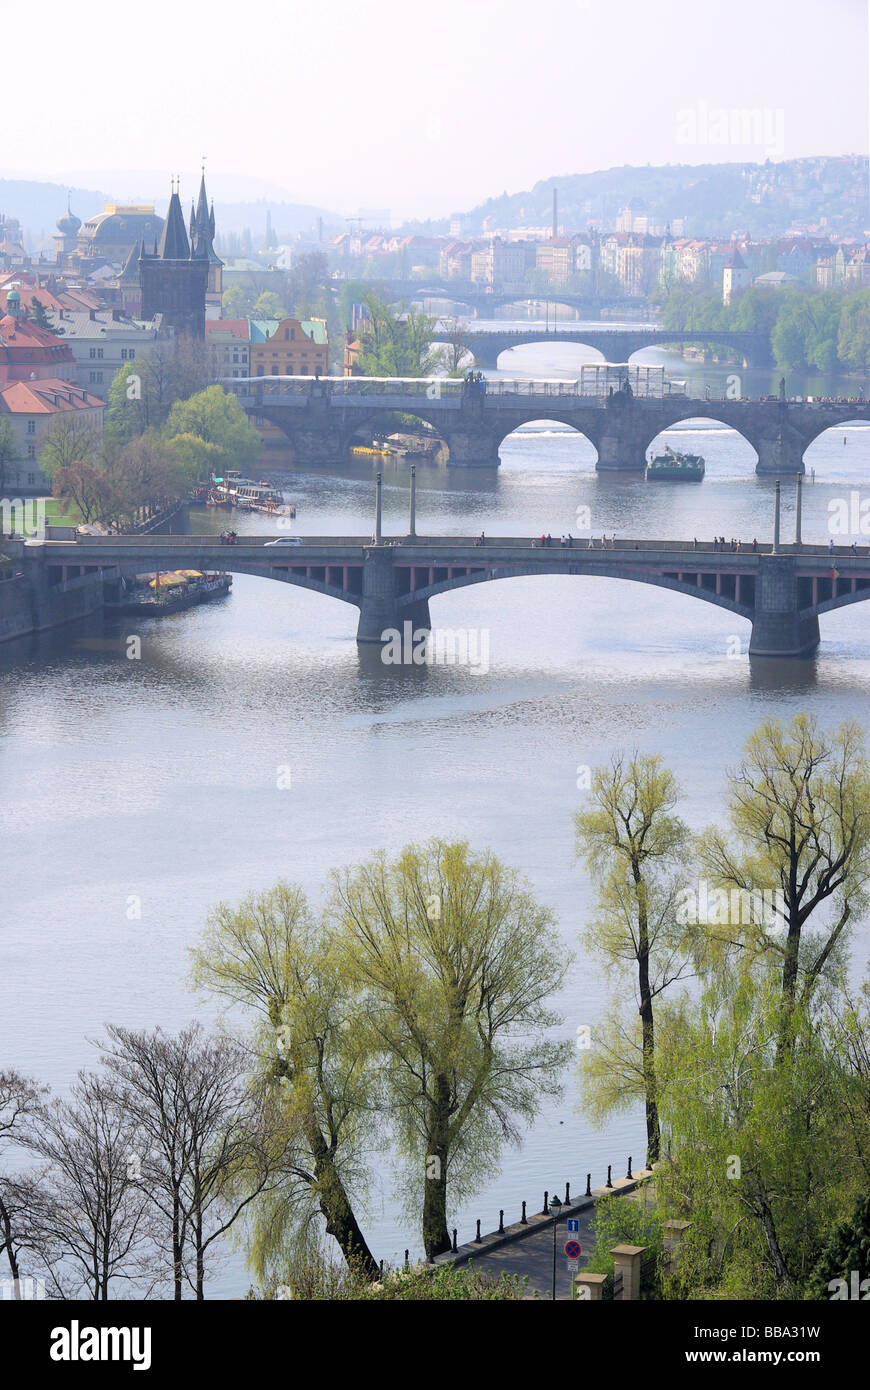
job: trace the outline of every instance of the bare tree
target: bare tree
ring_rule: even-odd
[[[20,1297],[21,1254],[26,1250],[34,1248],[31,1216],[36,1190],[30,1179],[9,1174],[0,1168],[0,1256],[5,1255],[13,1282],[14,1297]],[[27,1122],[38,1112],[45,1092],[36,1083],[13,1070],[0,1072],[0,1158],[10,1149],[23,1146]]]
[[[81,1072],[68,1100],[41,1104],[27,1122],[26,1147],[45,1161],[43,1197],[36,1218],[36,1240],[58,1297],[106,1301],[117,1280],[134,1286],[138,1295],[151,1293],[157,1276],[156,1249],[153,1239],[150,1201],[137,1180],[135,1165],[131,1163],[135,1132],[131,1119],[118,1104],[116,1094],[102,1077]]]
[[[180,1301],[185,1280],[201,1301],[204,1297],[206,1255],[248,1207],[276,1179],[281,1152],[276,1129],[269,1124],[268,1112],[245,1081],[247,1056],[239,1044],[224,1036],[208,1036],[196,1022],[172,1038],[158,1028],[151,1033],[110,1026],[103,1059],[116,1078],[122,1103],[135,1122],[142,1141],[142,1184],[169,1227],[174,1298]]]
[[[101,447],[100,432],[90,417],[71,412],[58,415],[47,434],[40,455],[40,466],[44,474],[52,480],[61,469],[77,463],[95,464],[99,456]]]

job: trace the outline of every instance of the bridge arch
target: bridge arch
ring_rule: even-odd
[[[830,463],[832,454],[852,466],[859,451],[864,462],[870,466],[870,431],[868,419],[854,416],[847,403],[842,406],[842,415],[835,409],[824,411],[813,430],[812,422],[801,430],[804,446],[803,459],[805,470],[823,468]]]
[[[571,577],[583,578],[588,577],[614,579],[649,585],[704,601],[751,621],[753,617],[753,606],[716,591],[714,586],[694,584],[664,575],[647,574],[640,576],[634,571],[603,565],[585,565]],[[552,567],[545,565],[528,566],[520,565],[484,568],[465,575],[452,577],[405,593],[398,600],[399,611],[439,595],[476,584],[496,582],[512,578],[527,578],[550,574],[565,576],[571,573],[565,566],[565,551],[559,546],[553,553],[562,557],[561,562],[554,560]]]
[[[757,469],[759,454],[751,439],[721,414],[717,414],[715,407],[712,403],[709,411],[701,411],[687,416],[659,431],[648,442],[644,451],[647,462],[653,455],[663,452],[666,445],[680,452],[697,452],[704,455],[704,442],[690,438],[697,433],[717,434],[727,431],[737,436],[742,457],[736,462],[743,472],[744,457],[746,471]],[[711,424],[721,426],[722,430],[710,431]],[[698,403],[692,402],[693,408]]]
[[[503,447],[507,441],[511,441],[514,447],[522,447],[523,440],[535,435],[544,436],[555,425],[562,426],[557,432],[559,438],[581,446],[576,450],[580,464],[588,463],[592,469],[597,467],[599,456],[598,440],[590,432],[579,429],[575,421],[557,410],[550,414],[533,416],[519,423],[514,423],[503,431],[496,429],[496,439],[499,456]],[[588,458],[582,456],[589,451]]]
[[[412,410],[392,411],[384,406],[370,411],[358,412],[342,435],[345,452],[349,452],[353,445],[363,443],[365,435],[394,433],[402,428],[396,421],[396,416],[400,414],[425,426],[438,439],[445,450],[449,448],[448,438],[443,427],[444,420],[420,407]]]

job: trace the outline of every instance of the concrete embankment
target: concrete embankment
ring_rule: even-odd
[[[104,576],[97,572],[73,578],[50,587],[21,574],[0,582],[0,643],[55,628],[101,611],[103,606],[105,585]]]

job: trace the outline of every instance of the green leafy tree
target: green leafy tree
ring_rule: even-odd
[[[778,962],[781,983],[783,1047],[787,1045],[791,1015],[799,1004],[807,1009],[821,980],[842,965],[848,923],[864,913],[870,865],[870,775],[860,726],[849,722],[832,734],[825,733],[812,716],[798,715],[788,725],[766,720],[747,742],[744,761],[730,779],[729,803],[730,837],[715,828],[706,831],[699,845],[700,858],[718,887],[748,894],[769,891],[774,908],[771,922],[741,911],[739,922],[729,922],[727,929],[711,928],[708,940],[745,954],[748,961],[761,957]]]
[[[837,337],[838,358],[851,369],[862,372],[870,371],[870,289],[864,289],[846,298],[842,305]]]
[[[251,312],[251,317],[255,319],[278,320],[287,317],[287,310],[276,293],[272,291],[263,291],[256,299]]]
[[[366,1156],[377,1139],[377,1077],[360,1008],[359,993],[340,964],[331,931],[315,919],[300,889],[281,881],[271,891],[248,896],[236,909],[222,904],[211,913],[203,940],[192,956],[194,983],[253,1013],[257,1024],[250,1045],[258,1076],[271,1091],[288,1147],[280,1184],[259,1200],[255,1211],[252,1261],[260,1278],[272,1267],[285,1272],[304,1253],[306,1265],[319,1249],[310,1227],[318,1212],[356,1275],[372,1280],[379,1272],[354,1211],[354,1194],[367,1186]]]
[[[235,395],[226,392],[217,384],[173,404],[169,414],[166,430],[168,438],[176,446],[185,465],[191,467],[207,458],[216,467],[243,466],[255,462],[261,453],[262,443],[258,433],[248,420]],[[197,459],[196,442],[207,447]]]
[[[776,973],[764,962],[750,971],[722,961],[709,973],[699,999],[686,998],[668,1011],[661,1050],[662,1073],[661,1117],[670,1157],[656,1172],[657,1199],[661,1216],[691,1222],[669,1281],[671,1297],[794,1297],[806,1279],[849,1186],[844,1100],[849,1083],[842,1058],[812,1012],[797,1004],[791,1018],[792,1045],[784,1056],[780,1051],[781,1001]]]
[[[373,1048],[381,1057],[388,1108],[399,1149],[406,1160],[409,1204],[422,1200],[422,1235],[428,1258],[448,1250],[448,1189],[455,1198],[473,1191],[496,1164],[503,1142],[519,1140],[519,1122],[531,1123],[545,1096],[559,1093],[559,1077],[573,1049],[547,1035],[561,1020],[548,1001],[561,984],[570,960],[556,934],[551,913],[534,900],[524,883],[490,853],[472,854],[467,844],[433,840],[424,846],[407,846],[394,860],[381,853],[361,866],[337,874],[330,912],[343,941],[343,971],[361,991]]]
[[[361,330],[362,352],[360,363],[364,375],[391,377],[415,377],[428,375],[437,363],[437,354],[433,352],[436,324],[435,318],[420,313],[415,309],[396,309],[370,291],[364,299],[367,315]]]
[[[689,838],[687,827],[675,813],[678,793],[676,782],[659,757],[634,754],[630,758],[620,754],[593,773],[589,810],[578,811],[575,820],[578,843],[594,881],[599,885],[597,910],[585,934],[588,946],[602,959],[607,972],[635,994],[634,1018],[627,1024],[620,1005],[616,1005],[598,1027],[596,1044],[588,1051],[584,1072],[587,1106],[599,1121],[641,1099],[645,1105],[648,1166],[658,1162],[660,1155],[655,1019],[656,999],[690,970],[689,927],[678,920],[679,891]]]
[[[864,1192],[857,1199],[847,1217],[834,1228],[808,1280],[807,1291],[809,1297],[823,1299],[854,1296],[852,1287],[853,1279],[857,1275],[860,1297],[865,1298],[870,1290],[870,1194]],[[864,1280],[864,1291],[859,1287]]]

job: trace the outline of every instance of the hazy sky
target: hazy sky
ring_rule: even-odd
[[[362,208],[389,208],[394,217],[450,213],[502,192],[525,189],[541,178],[626,164],[758,159],[868,151],[868,0],[543,0],[468,0],[461,4],[424,4],[414,0],[261,0],[249,5],[223,0],[148,0],[143,5],[90,4],[85,22],[72,21],[68,0],[40,0],[37,59],[3,64],[4,138],[0,172],[98,186],[119,197],[163,194],[171,171],[181,171],[188,194],[203,153],[217,197],[283,196],[353,214]]]

